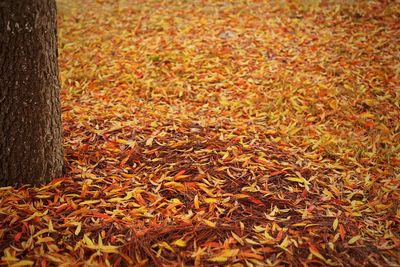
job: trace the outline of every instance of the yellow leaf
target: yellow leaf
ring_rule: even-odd
[[[36,242],[37,244],[42,243],[52,242],[55,240],[51,237],[46,237],[42,238],[40,236]]]
[[[239,249],[226,249],[218,256],[227,257],[234,257],[238,255],[239,251]]]
[[[390,203],[386,205],[384,204],[378,204],[374,205],[374,208],[378,211],[386,210],[392,207],[393,203]]]
[[[372,119],[375,118],[375,115],[368,112],[363,112],[365,113],[360,114],[360,117],[364,119],[368,118]]]
[[[220,100],[220,104],[223,106],[229,106],[230,104],[229,100],[225,97],[223,96],[221,96]]]
[[[167,249],[172,252],[174,252],[174,250],[168,243],[163,241],[162,243],[161,241],[161,246]]]
[[[111,203],[116,202],[120,202],[124,200],[123,198],[117,197],[116,198],[112,198],[107,201]]]
[[[35,238],[42,235],[42,234],[50,232],[48,229],[43,229],[37,232],[37,233],[33,235],[33,238]]]
[[[266,229],[264,232],[264,237],[265,235],[266,239],[273,240],[275,239],[270,235],[269,234]]]
[[[307,223],[303,222],[299,222],[301,223],[296,223],[291,226],[295,227],[302,227],[307,225]]]
[[[351,244],[349,245],[353,244],[358,241],[361,237],[362,236],[358,235],[353,237],[348,241],[348,244]]]
[[[82,175],[81,175],[83,179],[87,179],[85,178],[91,179],[95,179],[97,178],[95,174],[84,172],[86,173],[82,173]]]
[[[8,186],[6,187],[0,187],[0,191],[7,191],[13,188],[14,187]]]
[[[229,154],[230,153],[226,151],[223,156],[222,159],[222,160],[226,160],[224,159],[228,158]]]
[[[85,234],[84,234],[83,238],[84,242],[88,245],[93,246],[94,244],[90,238]]]
[[[43,214],[39,212],[36,212],[27,218],[22,221],[24,222],[29,221],[37,217],[39,217],[43,216]]]
[[[311,246],[309,249],[312,255],[316,256],[316,257],[325,261],[325,259],[322,255],[314,246]]]
[[[285,238],[279,246],[282,248],[286,248],[289,244],[289,240],[287,235]]]
[[[9,256],[5,256],[1,257],[1,259],[2,261],[7,263],[10,264],[11,262],[15,262],[19,261],[19,259],[15,257]]]
[[[217,227],[216,226],[216,223],[210,221],[205,219],[203,219],[203,222],[207,225],[213,228]]]
[[[13,267],[18,267],[27,266],[31,266],[35,263],[33,261],[27,260],[22,260],[18,262],[10,265],[8,266]]]
[[[103,244],[103,243],[100,233],[98,236],[98,245],[102,246]]]
[[[219,256],[215,257],[214,257],[210,259],[210,261],[217,262],[225,262],[227,261],[227,257]]]
[[[239,236],[233,232],[231,232],[233,237],[236,241],[242,245],[244,245],[244,241]]]
[[[254,231],[258,233],[265,231],[265,227],[259,225],[255,225],[257,226],[254,226]]]
[[[220,201],[218,199],[214,198],[204,198],[204,202],[209,204],[212,203],[217,203]]]
[[[265,263],[256,259],[252,258],[248,258],[246,261],[246,262],[248,261],[256,265],[257,266],[265,266]],[[249,265],[252,266],[254,265]],[[249,266],[248,264],[247,266]]]
[[[50,231],[54,231],[53,224],[52,225],[52,221],[50,218],[48,225],[49,232]]]
[[[160,253],[162,248],[164,248],[172,252],[176,252],[175,251],[167,242],[163,241],[161,242],[159,242],[151,246],[154,247],[158,247],[160,248],[159,252],[160,250]]]
[[[284,179],[291,181],[300,183],[304,184],[305,187],[308,191],[308,185],[310,185],[310,183],[305,179],[301,177],[287,177]]]
[[[247,243],[251,245],[259,245],[259,243],[249,238],[247,238],[245,239],[246,243]]]
[[[118,246],[104,245],[87,245],[88,248],[98,250],[102,252],[109,253],[119,253],[118,250]]]
[[[75,232],[75,235],[79,235],[80,231],[81,233],[81,228],[82,226],[80,222],[78,222],[77,225]]]
[[[334,192],[336,196],[340,197],[341,192],[340,191],[336,186],[332,185],[330,185],[330,189]]]
[[[179,239],[175,241],[174,244],[179,247],[186,247],[187,244],[186,241],[182,240],[183,239]]]
[[[200,206],[198,198],[198,197],[197,193],[196,196],[194,198],[194,205],[196,209],[199,209]]]
[[[173,204],[178,205],[182,205],[183,203],[179,200],[181,199],[175,198],[173,198],[173,200],[172,198],[170,202]]]
[[[334,218],[336,219],[334,220],[332,226],[334,231],[335,230],[336,230],[338,226],[338,222],[339,224],[338,218]]]
[[[330,198],[333,198],[334,197],[332,193],[328,190],[325,188],[323,191],[324,194]]]
[[[149,137],[151,138],[148,138],[146,142],[146,146],[151,146],[153,142],[154,138],[153,137]]]
[[[199,183],[198,185],[207,195],[211,197],[215,197],[215,196],[212,191],[213,190],[210,190],[203,185],[204,184]]]

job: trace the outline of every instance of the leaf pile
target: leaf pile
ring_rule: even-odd
[[[59,0],[59,43],[67,175],[41,187],[0,188],[0,234],[1,264],[15,266],[132,266],[194,266],[260,266],[305,265],[396,266],[400,264],[400,52],[400,5],[395,1],[161,1],[157,0],[81,1]]]

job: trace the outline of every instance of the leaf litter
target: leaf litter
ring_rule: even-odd
[[[40,187],[0,188],[0,234],[1,264],[13,266],[179,266],[280,266],[284,265],[329,266],[395,266],[400,264],[400,194],[399,121],[400,117],[399,70],[400,5],[395,1],[163,1],[69,1],[59,0],[59,41],[64,135],[67,169],[66,175]]]

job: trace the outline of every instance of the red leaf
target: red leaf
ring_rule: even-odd
[[[21,232],[20,232],[16,234],[14,238],[15,241],[18,242],[19,242],[20,239],[23,233]]]
[[[265,204],[263,202],[256,198],[250,196],[249,199],[249,201],[255,204],[265,206]]]

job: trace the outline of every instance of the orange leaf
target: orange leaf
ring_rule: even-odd
[[[345,239],[345,236],[346,232],[343,225],[341,223],[339,226],[339,230],[342,241],[346,240]]]
[[[97,212],[92,212],[92,215],[95,217],[106,219],[112,219],[112,217],[106,214],[101,213]]]
[[[184,170],[179,171],[174,177],[173,176],[174,180],[178,178],[183,175],[186,171]]]
[[[60,177],[62,178],[57,178],[53,179],[50,183],[52,185],[56,184],[58,185],[65,181],[69,179],[70,178],[64,177]]]
[[[239,255],[240,256],[244,258],[251,258],[259,260],[263,260],[265,258],[261,255],[259,255],[252,252],[248,252],[244,251],[245,252],[240,252]]]
[[[46,267],[47,265],[46,259],[44,257],[41,261],[41,267]]]

